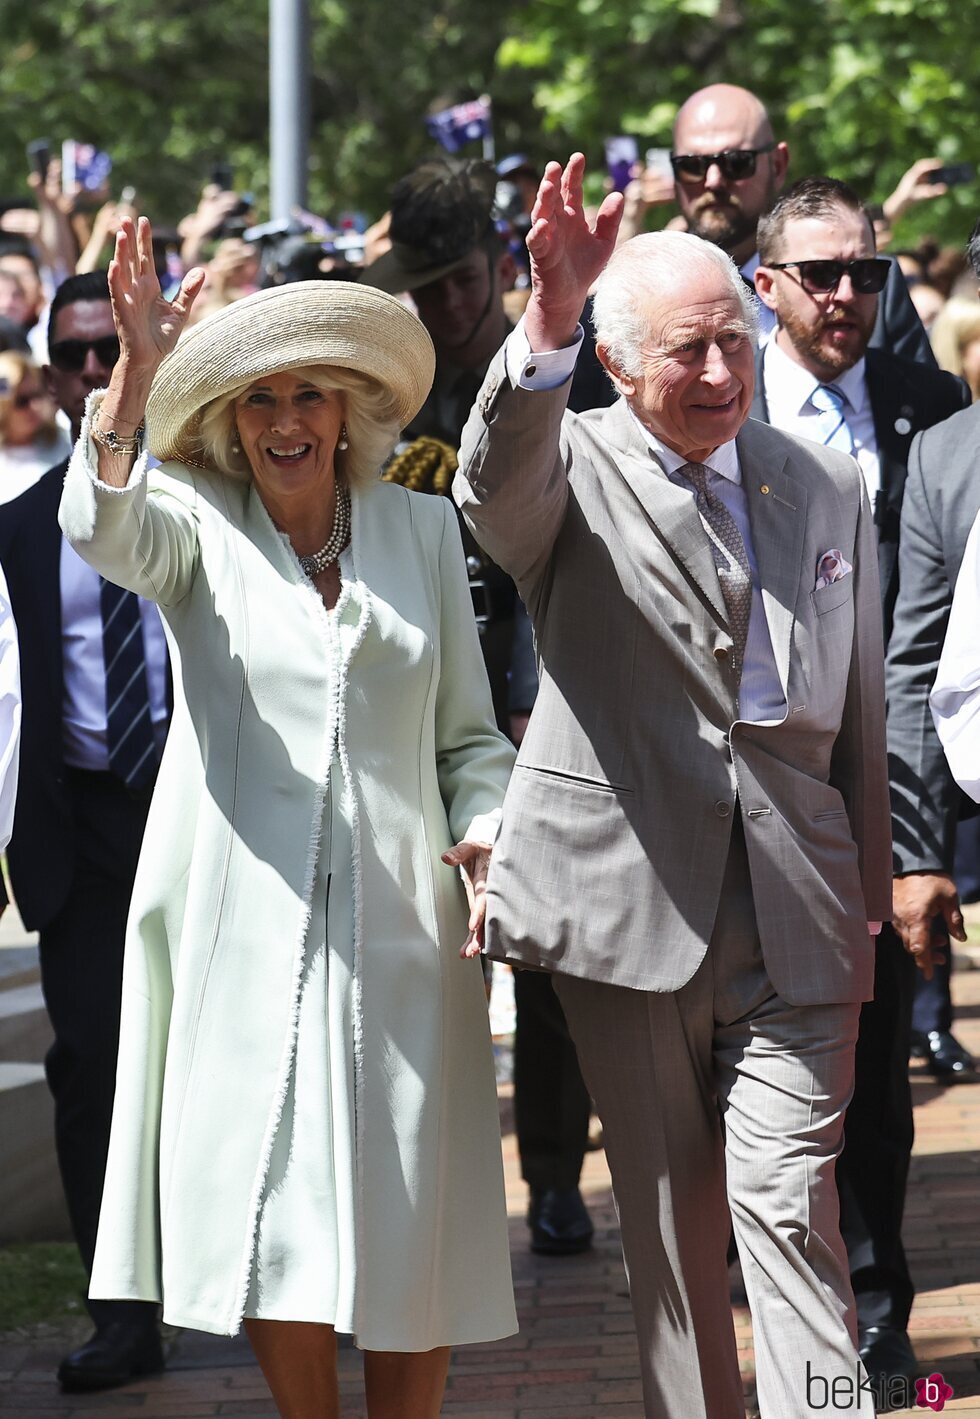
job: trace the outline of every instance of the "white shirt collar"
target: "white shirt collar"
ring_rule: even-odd
[[[767,391],[773,383],[779,389],[781,399],[798,413],[811,412],[810,397],[820,381],[809,371],[785,352],[774,337],[766,343],[764,354]],[[831,381],[845,396],[852,411],[857,412],[863,408],[867,397],[865,358],[863,356],[854,366]]]
[[[702,462],[716,473],[737,485],[741,483],[741,472],[735,440],[731,440],[719,446]],[[683,467],[689,460],[666,445],[653,434],[639,419],[631,408],[630,415],[648,445],[654,453],[668,475]]]

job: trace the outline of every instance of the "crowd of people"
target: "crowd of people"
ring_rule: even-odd
[[[947,1085],[975,1078],[974,1062],[952,1031],[950,939],[965,939],[960,901],[980,897],[977,596],[980,585],[980,223],[957,249],[897,249],[890,231],[910,205],[944,196],[939,160],[918,159],[879,210],[834,175],[792,173],[792,153],[757,95],[720,83],[692,94],[676,114],[670,178],[650,167],[588,209],[583,156],[546,165],[429,160],[401,178],[374,227],[297,215],[285,228],[257,227],[250,197],[209,184],[193,214],[156,230],[122,198],[86,217],[52,168],[31,180],[36,205],[0,214],[0,621],[19,632],[22,722],[10,715],[4,761],[20,767],[7,868],[24,924],[39,931],[58,1160],[96,1331],[58,1370],[65,1390],[100,1390],[165,1367],[158,1321],[229,1334],[244,1326],[283,1416],[337,1415],[336,1334],[361,1347],[371,1419],[434,1419],[454,1347],[515,1329],[484,982],[493,960],[514,967],[516,1126],[533,1250],[560,1258],[589,1248],[594,1228],[578,1185],[594,1108],[611,1169],[650,1419],[743,1417],[727,1270],[736,1250],[752,1312],[762,1419],[818,1413],[820,1385],[852,1384],[855,1413],[906,1406],[918,1369],[907,1330],[914,1291],[900,1236],[913,1135],[909,1056]]]

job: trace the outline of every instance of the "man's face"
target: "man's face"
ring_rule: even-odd
[[[412,294],[419,316],[436,346],[448,352],[462,352],[478,334],[494,305],[491,297],[495,294],[496,274],[494,263],[484,248],[479,245],[456,267],[445,276],[415,289]]]
[[[788,159],[786,144],[778,144],[769,152],[758,152],[754,174],[738,181],[726,178],[717,162],[711,165],[703,177],[675,181],[675,198],[691,232],[733,254],[742,246],[754,249],[756,228],[760,216],[769,209],[783,181]],[[768,130],[760,131],[757,114],[753,108],[728,113],[719,105],[711,105],[679,118],[674,137],[674,154],[720,154],[729,150],[762,149],[770,142]]]
[[[77,301],[63,308],[58,314],[50,342],[49,357],[51,361],[44,370],[49,391],[70,420],[76,437],[80,426],[86,400],[91,391],[107,386],[115,361],[106,362],[95,348],[80,350],[78,342],[112,341],[116,333],[109,301]],[[66,355],[77,357],[63,362],[77,364],[79,355],[83,361],[79,370],[60,367],[58,346],[65,342],[77,342],[72,346],[66,346]]]
[[[855,292],[850,276],[845,272],[835,291],[811,294],[803,288],[798,269],[778,270],[761,266],[757,286],[761,298],[776,313],[780,327],[776,338],[782,349],[824,383],[854,366],[864,354],[874,328],[878,296]],[[833,260],[847,261],[875,256],[873,234],[867,219],[859,213],[840,207],[829,220],[805,218],[788,221],[783,229],[778,261]]]
[[[618,377],[616,382],[640,421],[668,446],[692,461],[701,461],[720,445],[734,438],[748,416],[754,390],[754,344],[741,304],[722,273],[703,268],[670,287],[669,298],[649,298],[649,335],[642,348],[642,369],[638,377]],[[599,357],[606,364],[600,338]]]

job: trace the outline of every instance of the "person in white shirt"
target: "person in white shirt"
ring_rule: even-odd
[[[70,449],[69,439],[56,420],[54,404],[44,386],[41,372],[30,357],[17,350],[0,351],[0,503],[10,501],[31,486],[50,468],[67,456]]]
[[[885,637],[889,637],[898,586],[899,517],[912,437],[966,405],[969,393],[956,378],[869,346],[889,265],[876,256],[873,224],[856,194],[844,184],[826,177],[805,178],[783,193],[758,226],[760,262],[754,278],[758,294],[777,325],[758,357],[754,416],[801,437],[852,456],[859,465],[875,517]],[[862,1007],[854,1091],[838,1173],[842,1226],[857,1303],[862,1357],[881,1396],[892,1380],[912,1379],[917,1369],[906,1330],[913,1289],[901,1242],[901,1224],[913,1131],[908,1069],[916,972],[896,930],[887,923],[876,945],[875,999]],[[894,885],[896,925],[908,943],[908,925],[917,919],[919,878],[897,876]]]

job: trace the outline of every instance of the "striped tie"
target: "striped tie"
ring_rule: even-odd
[[[845,396],[837,386],[818,384],[810,396],[810,402],[818,411],[816,423],[819,441],[825,446],[853,455],[854,451],[853,438],[844,415]]]
[[[147,786],[156,774],[157,762],[151,717],[138,596],[103,579],[100,595],[106,680],[107,745],[111,770],[131,789],[138,790]]]

